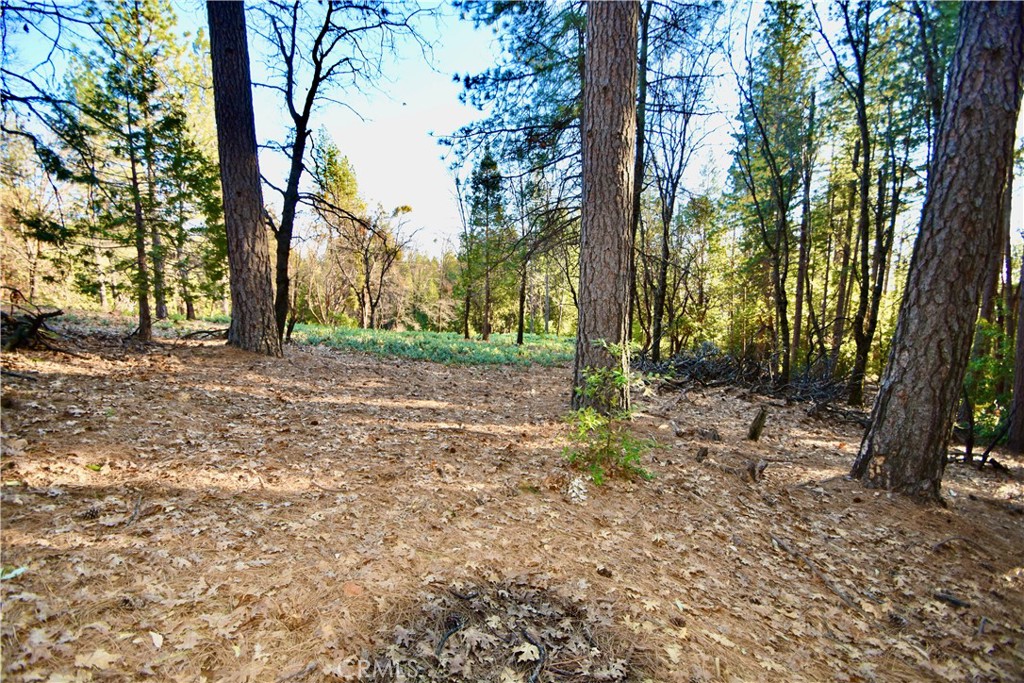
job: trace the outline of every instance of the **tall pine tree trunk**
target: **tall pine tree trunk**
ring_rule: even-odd
[[[138,319],[139,323],[136,335],[141,341],[150,341],[152,337],[152,317],[149,300],[150,286],[147,258],[146,237],[146,230],[143,211],[137,161],[133,143],[129,143],[130,147],[130,167],[132,188],[134,231],[136,254],[136,290],[139,312]],[[129,139],[132,133],[129,129]]]
[[[580,256],[579,318],[574,369],[574,387],[579,390],[585,386],[585,373],[593,367],[628,373],[628,342],[632,209],[636,123],[637,39],[639,4],[635,2],[594,2],[587,5],[587,32],[582,124],[583,189]],[[577,409],[589,405],[607,411],[629,406],[628,387],[605,387],[601,396],[586,397],[579,391],[573,391],[573,407]],[[601,344],[617,346],[613,352]]]
[[[521,346],[524,342],[525,316],[525,309],[527,288],[528,270],[528,259],[525,255],[523,262],[520,275],[519,300],[518,311],[517,336],[516,344]]]
[[[1009,429],[1007,440],[1007,445],[1009,449],[1016,453],[1024,452],[1024,309],[1024,291],[1018,299],[1013,388],[1012,400],[1010,408]],[[1020,278],[1020,282],[1024,283],[1024,261],[1022,261]]]
[[[981,291],[990,254],[1000,248],[999,200],[1013,152],[1014,134],[1024,78],[1024,3],[964,3],[960,17],[960,31],[951,70],[932,172],[929,177],[919,236],[915,245],[904,298],[889,359],[873,409],[871,425],[864,438],[851,473],[868,485],[933,500],[938,500],[954,413],[971,348]]]
[[[151,257],[153,266],[152,287],[154,298],[156,320],[162,320],[168,317],[167,297],[166,292],[165,253],[162,236],[155,216],[151,215],[149,220],[151,247]],[[152,143],[147,132],[147,140],[144,154],[147,178],[147,203],[150,213],[154,212],[157,203],[156,194],[156,164],[152,148]],[[148,127],[152,125],[148,121],[148,111],[145,118]]]
[[[228,343],[243,349],[273,356],[282,355],[281,341],[274,315],[269,244],[264,222],[255,130],[244,9],[243,3],[210,1],[207,5],[210,34],[212,67],[219,156],[230,273],[229,279],[232,307],[232,318],[228,336]]]

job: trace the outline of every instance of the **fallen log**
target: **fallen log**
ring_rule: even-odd
[[[45,340],[41,337],[41,332],[46,329],[45,324],[47,320],[64,315],[62,310],[58,309],[54,311],[34,313],[26,311],[12,312],[0,311],[0,318],[4,340],[1,350],[8,352],[27,345],[31,342],[40,342],[45,344]]]

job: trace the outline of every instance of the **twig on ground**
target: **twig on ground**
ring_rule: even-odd
[[[30,375],[9,370],[3,369],[0,372],[3,376],[7,376],[22,379],[33,381],[38,381],[38,378]]]
[[[547,653],[543,644],[539,641],[533,639],[527,630],[523,629],[522,634],[526,641],[538,649],[539,655],[538,663],[536,665],[527,683],[536,683],[546,660]]]
[[[310,479],[310,484],[314,487],[328,493],[339,494],[343,494],[344,490],[329,488],[321,485],[311,478]]]
[[[205,330],[199,330],[188,333],[181,336],[180,339],[209,338],[215,338],[226,337],[228,333],[228,328],[223,329]]]
[[[785,542],[773,534],[769,534],[772,541],[783,550],[792,556],[801,560],[812,572],[821,581],[846,604],[859,613],[864,614],[863,609],[858,605],[844,592],[837,586],[822,572],[817,567],[807,556],[794,549]]]
[[[131,525],[138,518],[140,510],[143,497],[141,492],[136,499],[133,511],[130,517],[125,523],[126,527]]]
[[[808,489],[814,487],[819,487],[841,481],[846,480],[847,475],[839,475],[820,480],[815,480],[813,479],[788,486],[789,489],[801,488]]]
[[[985,550],[983,547],[974,541],[964,536],[952,536],[934,544],[931,548],[933,552],[937,551],[944,546],[954,541],[961,541],[974,547],[979,550]]]
[[[933,597],[952,606],[964,608],[970,606],[969,602],[962,600],[951,594],[941,591],[937,591],[933,593]]]
[[[435,650],[435,657],[440,658],[440,655],[448,639],[455,633],[462,629],[465,625],[465,619],[459,614],[455,613],[450,616],[446,622],[451,625],[442,637]]]
[[[651,410],[642,410],[634,413],[633,416],[636,419],[648,418],[655,419],[660,419],[668,421],[674,421],[674,418],[669,415],[668,414]]]
[[[70,351],[61,347],[54,345],[41,338],[38,341],[43,347],[55,353],[61,353],[78,359],[89,360],[89,357],[85,355]]]
[[[284,683],[306,677],[313,672],[317,668],[318,664],[316,661],[311,661],[303,668],[288,675],[279,677],[276,679],[276,683]]]

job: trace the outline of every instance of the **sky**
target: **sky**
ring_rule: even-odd
[[[494,65],[498,48],[490,28],[476,30],[470,20],[461,20],[449,3],[424,2],[419,5],[435,10],[434,18],[421,21],[416,27],[433,48],[428,62],[418,44],[406,38],[383,66],[385,79],[366,92],[334,89],[327,94],[348,106],[325,105],[313,114],[313,128],[326,130],[355,171],[361,197],[371,208],[380,204],[388,211],[404,204],[412,208],[402,233],[407,236],[415,231],[413,247],[434,257],[457,247],[461,222],[449,160],[441,159],[449,150],[438,144],[438,138],[456,132],[461,126],[485,116],[478,109],[459,103],[460,84],[453,82],[453,74],[479,73]],[[258,141],[283,140],[290,124],[280,93],[257,87],[253,93]],[[171,0],[183,32],[206,27],[205,3],[197,0]],[[276,185],[283,186],[288,169],[283,155],[266,151],[260,154],[261,172]],[[265,45],[255,34],[250,16],[248,34],[253,81],[264,80]],[[268,205],[280,204],[279,194],[268,189],[263,197]]]
[[[388,80],[380,82],[376,91],[331,93],[348,107],[329,106],[315,112],[315,125],[324,129],[353,166],[362,198],[371,207],[381,204],[387,212],[402,204],[412,207],[404,233],[416,232],[412,245],[433,257],[457,247],[461,223],[449,161],[441,157],[450,151],[438,144],[438,138],[453,133],[460,127],[484,116],[478,109],[459,103],[460,84],[453,82],[453,74],[478,73],[494,64],[493,35],[489,29],[476,30],[469,20],[460,20],[450,6],[438,6],[437,21],[425,20],[420,27],[425,37],[434,44],[429,64],[418,45],[406,39],[383,69]],[[258,138],[280,137],[280,96],[272,91],[256,89],[255,102]],[[281,155],[260,157],[265,176],[284,178],[285,172]],[[258,47],[249,30],[251,49]]]

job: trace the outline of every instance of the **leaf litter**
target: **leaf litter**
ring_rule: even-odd
[[[43,351],[3,355],[3,367],[37,379],[5,379],[2,457],[2,664],[4,681],[168,680],[255,681],[399,680],[400,663],[409,680],[552,681],[615,680],[640,681],[999,681],[1024,679],[1024,527],[1021,523],[1024,460],[1000,452],[1009,475],[952,464],[946,469],[946,508],[922,507],[843,479],[860,439],[860,427],[810,417],[806,408],[720,386],[639,397],[635,430],[664,444],[643,465],[657,476],[652,482],[612,481],[598,489],[567,468],[561,456],[570,374],[566,368],[452,367],[299,346],[278,360],[252,356],[213,342],[165,342],[128,348],[114,335],[81,334],[75,357]],[[758,442],[745,439],[750,420],[763,405],[770,413]]]

